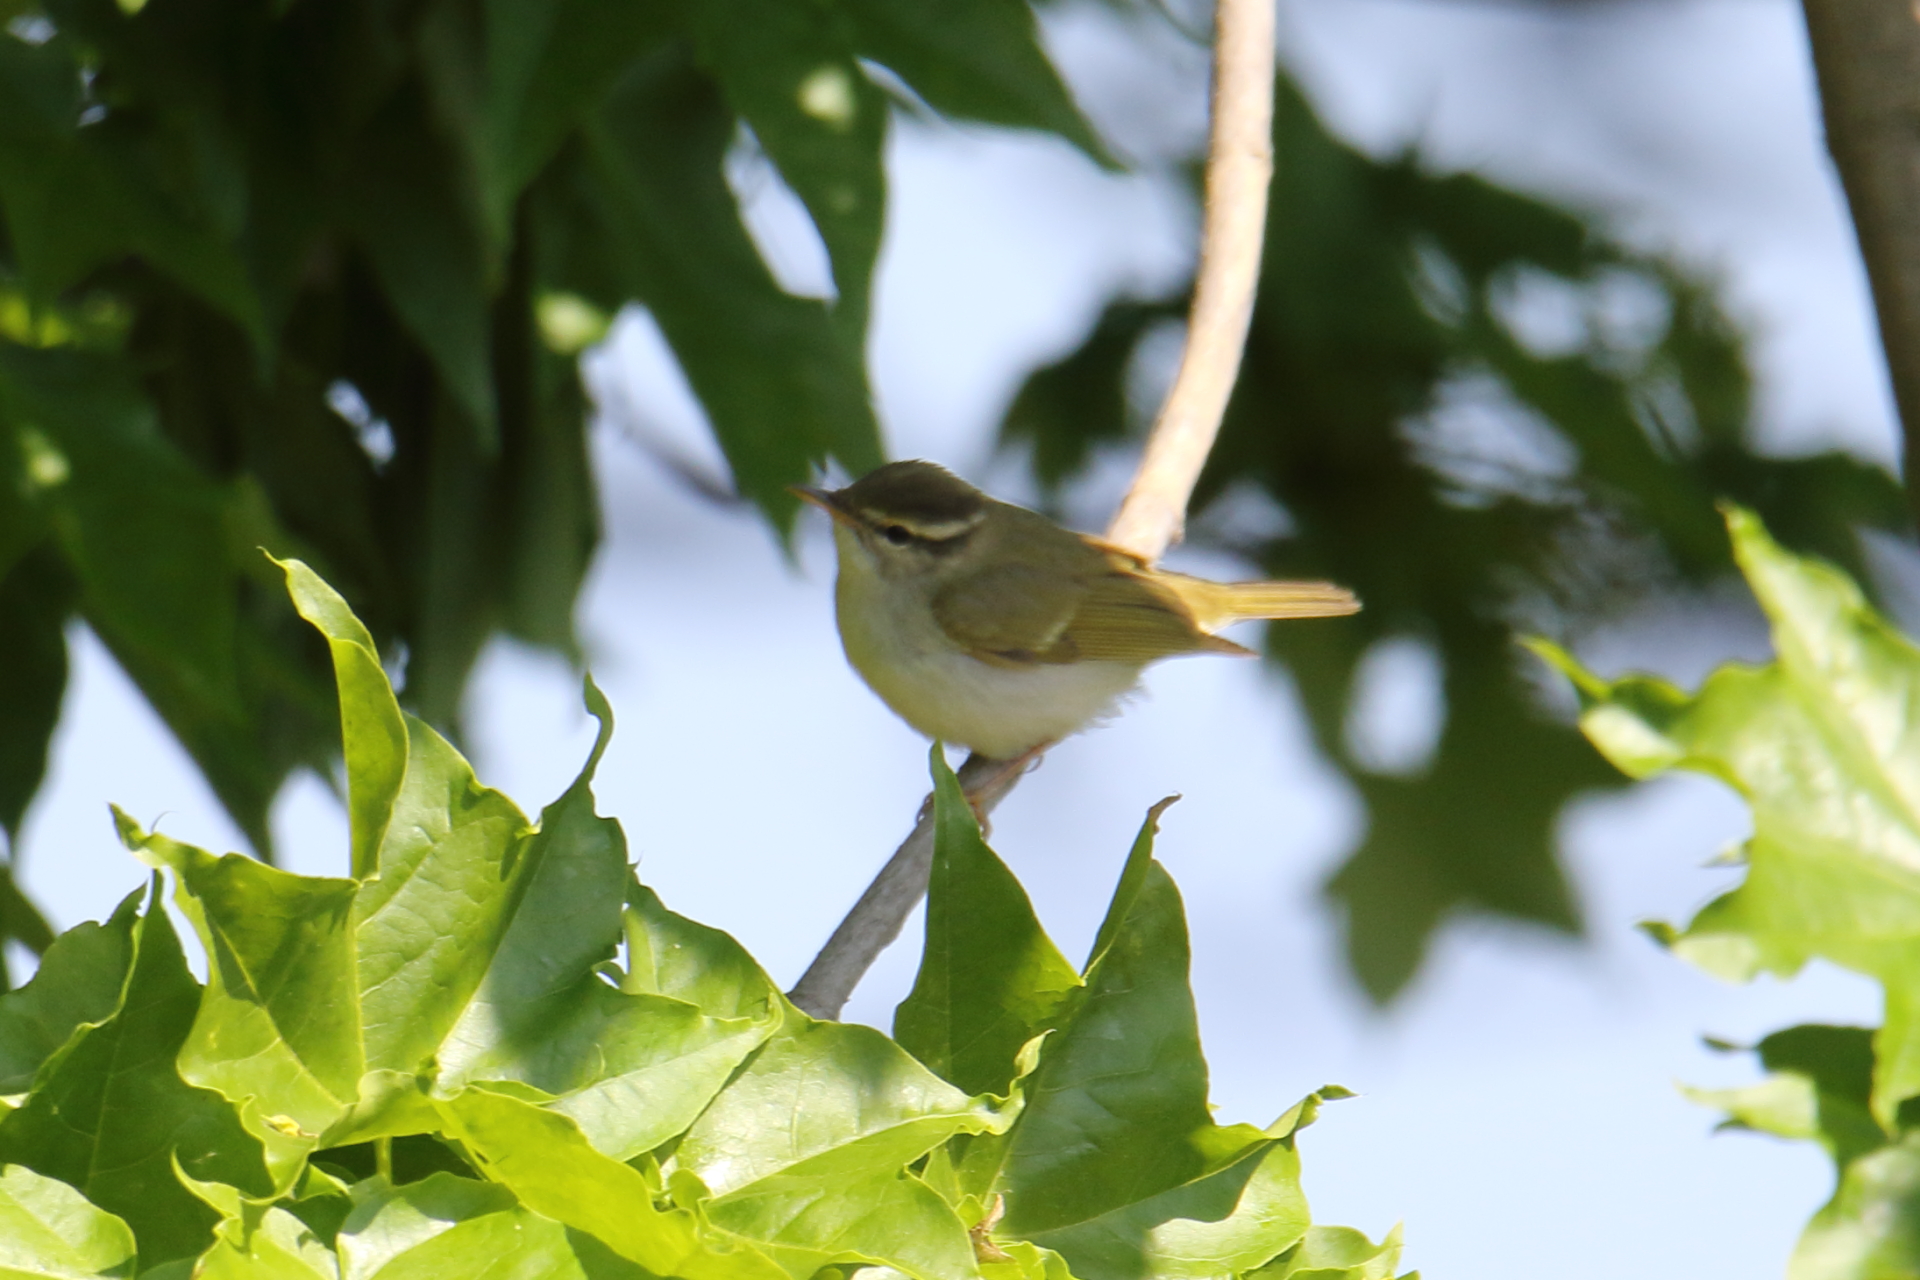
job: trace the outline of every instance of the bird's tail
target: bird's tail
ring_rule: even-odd
[[[1290,619],[1342,616],[1357,612],[1362,605],[1351,591],[1330,583],[1311,581],[1279,581],[1220,583],[1164,572],[1167,585],[1179,595],[1201,630],[1211,633],[1235,622],[1254,619]]]

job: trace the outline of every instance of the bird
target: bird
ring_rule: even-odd
[[[889,462],[839,490],[795,485],[791,492],[830,515],[837,555],[836,621],[847,660],[873,692],[899,717],[923,735],[997,761],[1022,761],[1113,715],[1149,663],[1186,654],[1254,655],[1216,632],[1241,620],[1333,617],[1354,613],[1361,606],[1350,590],[1322,581],[1272,581],[1221,583],[1157,568],[1139,555],[1063,527],[1040,513],[995,499],[932,461]]]

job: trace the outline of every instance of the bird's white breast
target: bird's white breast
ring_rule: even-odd
[[[1037,746],[1070,735],[1107,714],[1138,679],[1142,664],[1092,661],[1006,666],[980,661],[959,650],[938,626],[920,582],[888,580],[876,571],[849,531],[836,528],[841,563],[836,588],[836,613],[843,646],[851,664],[890,708],[923,734],[1000,759],[1012,759]]]

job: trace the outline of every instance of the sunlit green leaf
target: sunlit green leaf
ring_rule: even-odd
[[[756,1250],[706,1227],[689,1209],[657,1209],[652,1188],[643,1174],[594,1150],[572,1119],[496,1093],[471,1089],[437,1105],[462,1143],[479,1159],[488,1177],[510,1188],[521,1203],[536,1212],[590,1234],[621,1255],[662,1276],[673,1275],[692,1280],[780,1280],[788,1274]]]
[[[1900,1277],[1920,1272],[1920,1135],[1910,1135],[1895,1145],[1883,1147],[1844,1166],[1834,1198],[1814,1216],[1794,1251],[1786,1272],[1790,1280],[1856,1280]]]
[[[80,1277],[130,1275],[135,1253],[134,1236],[123,1221],[93,1206],[74,1188],[18,1165],[0,1166],[0,1274],[12,1280],[31,1280],[36,1277],[76,1280]]]
[[[707,1209],[715,1224],[747,1238],[794,1276],[808,1276],[829,1265],[879,1264],[924,1280],[968,1280],[977,1275],[973,1248],[966,1227],[940,1196],[911,1173],[897,1169],[825,1183],[807,1174],[792,1178],[775,1175],[712,1203]]]
[[[1753,515],[1735,509],[1727,515],[1737,557],[1772,625],[1777,660],[1764,667],[1723,666],[1692,697],[1655,678],[1600,681],[1558,651],[1545,651],[1573,677],[1583,703],[1582,728],[1619,768],[1637,777],[1679,767],[1707,773],[1738,789],[1753,809],[1754,835],[1746,846],[1746,881],[1704,909],[1669,942],[1677,953],[1724,977],[1745,981],[1762,972],[1792,974],[1817,955],[1876,978],[1886,989],[1886,1023],[1875,1038],[1873,1112],[1889,1125],[1900,1102],[1920,1092],[1920,878],[1920,729],[1903,712],[1920,694],[1920,650],[1869,608],[1858,590],[1840,571],[1781,551]]]
[[[340,678],[356,842],[379,841],[365,881],[294,876],[233,855],[220,858],[122,823],[130,848],[179,876],[181,902],[214,960],[213,977],[181,1067],[189,1079],[232,1098],[286,1179],[315,1147],[423,1131],[434,1123],[423,1090],[455,1092],[473,1079],[522,1083],[582,1123],[601,1148],[626,1159],[684,1130],[774,1025],[773,1015],[720,1021],[675,998],[616,990],[595,972],[621,939],[621,901],[630,876],[618,825],[594,814],[590,783],[611,731],[611,713],[596,689],[586,689],[603,731],[580,777],[533,828],[507,798],[479,784],[464,758],[418,719],[403,718],[359,624],[330,590],[296,561],[287,564],[289,589],[330,638]]]
[[[355,876],[364,879],[375,871],[386,828],[407,767],[408,732],[371,637],[340,596],[301,561],[290,560],[281,565],[296,609],[326,638],[331,651],[338,690],[348,786],[348,809],[352,832],[351,870]]]
[[[668,996],[693,1004],[709,1015],[722,1018],[778,1019],[785,1004],[775,986],[753,958],[731,936],[668,911],[653,891],[630,878],[627,905],[623,918],[629,970],[622,980],[622,990]]]
[[[336,1241],[342,1280],[430,1280],[451,1276],[540,1276],[563,1280],[620,1275],[623,1269],[586,1240],[588,1259],[583,1263],[566,1226],[520,1207],[506,1187],[442,1173],[398,1188],[376,1182],[355,1188],[359,1203],[341,1227]],[[637,1280],[646,1273],[625,1267]]]
[[[1232,1274],[1261,1265],[1298,1241],[1309,1223],[1293,1141],[1296,1130],[1312,1120],[1322,1099],[1345,1095],[1333,1088],[1310,1097],[1267,1130],[1214,1124],[1207,1102],[1207,1078],[1187,976],[1188,942],[1179,894],[1151,851],[1163,802],[1151,812],[1129,856],[1079,989],[1069,995],[1040,1051],[1038,1067],[1019,1084],[1027,1103],[1005,1141],[967,1152],[968,1178],[978,1179],[983,1162],[998,1162],[991,1190],[1004,1194],[1006,1214],[996,1231],[1058,1251],[1076,1276],[1096,1280],[1144,1275],[1196,1278]]]
[[[1316,1226],[1309,1229],[1299,1245],[1275,1262],[1250,1273],[1250,1279],[1265,1280],[1391,1280],[1397,1269],[1401,1250],[1400,1233],[1397,1227],[1376,1245],[1360,1232],[1349,1228]],[[1417,1275],[1410,1273],[1402,1280],[1417,1280]]]
[[[954,1134],[1002,1131],[1008,1119],[933,1075],[884,1035],[865,1026],[817,1021],[790,1009],[780,1030],[703,1113],[678,1146],[676,1159],[721,1198],[777,1176],[785,1187],[804,1181],[825,1187],[902,1168]]]

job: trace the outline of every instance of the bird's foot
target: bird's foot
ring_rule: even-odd
[[[958,775],[964,794],[978,821],[983,837],[991,832],[990,810],[1021,776],[1037,767],[1044,755],[1056,743],[1048,740],[1009,760],[994,759],[975,752],[964,763]]]

